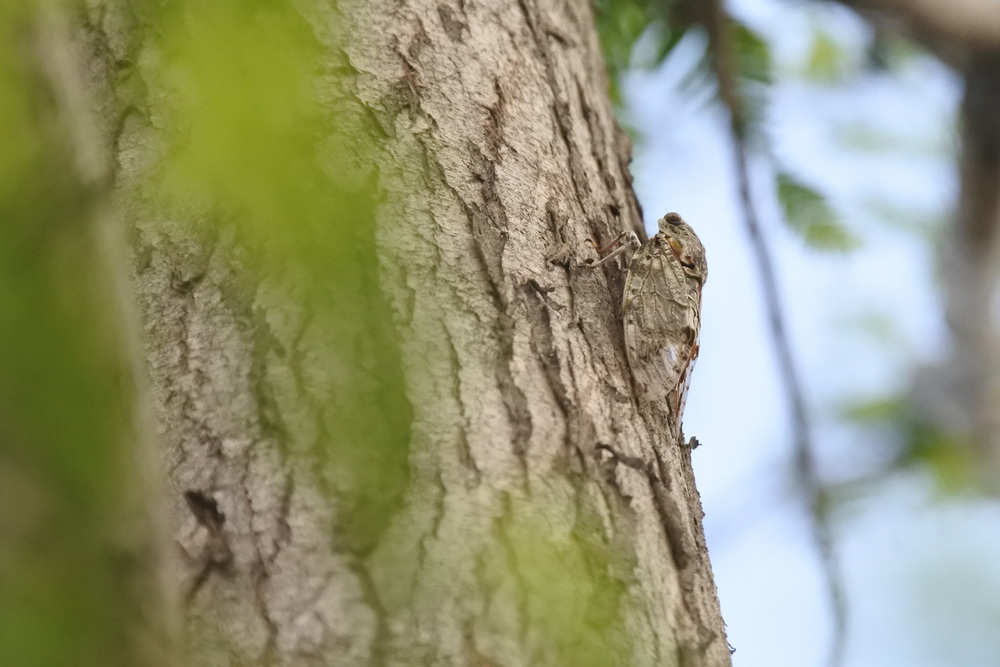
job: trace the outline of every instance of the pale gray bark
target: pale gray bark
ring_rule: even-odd
[[[642,226],[627,170],[631,147],[613,118],[590,8],[586,0],[491,3],[373,0],[305,10],[316,36],[327,48],[331,67],[350,72],[347,98],[382,130],[375,168],[386,199],[377,216],[378,276],[396,329],[410,419],[404,478],[385,523],[372,532],[349,529],[354,501],[340,459],[322,443],[335,436],[337,403],[351,388],[337,383],[338,340],[329,335],[346,313],[302,295],[292,280],[248,264],[240,240],[226,230],[209,234],[190,224],[201,211],[162,211],[142,199],[140,184],[161,156],[160,122],[144,109],[142,86],[119,84],[103,91],[116,158],[118,197],[133,227],[134,271],[172,505],[174,583],[182,589],[190,655],[207,664],[372,665],[558,665],[547,644],[545,614],[532,605],[537,586],[522,560],[537,531],[550,541],[604,554],[590,576],[620,592],[618,609],[625,638],[618,665],[727,665],[729,654],[703,536],[701,509],[680,429],[662,405],[636,402],[623,347],[620,313],[623,272],[614,266],[591,272],[576,267],[590,236],[602,241]],[[156,66],[157,46],[151,33],[119,7],[92,14],[96,60]]]

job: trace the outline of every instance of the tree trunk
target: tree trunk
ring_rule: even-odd
[[[630,144],[614,121],[590,6],[585,0],[444,4],[376,0],[299,9],[324,62],[315,79],[333,124],[348,117],[371,128],[376,139],[352,150],[334,132],[314,139],[326,151],[320,187],[341,192],[374,180],[378,196],[330,213],[358,223],[330,239],[319,218],[306,269],[278,259],[284,238],[253,233],[198,192],[167,208],[146,187],[166,158],[169,90],[157,87],[171,51],[142,18],[112,4],[91,13],[89,80],[99,99],[117,167],[116,201],[130,224],[136,288],[169,489],[175,545],[173,580],[181,590],[189,664],[448,665],[728,665],[729,654],[705,545],[688,449],[665,404],[637,402],[623,346],[621,317],[623,268],[580,269],[589,237],[605,243],[623,230],[643,231],[628,171]],[[272,165],[278,181],[288,165]]]

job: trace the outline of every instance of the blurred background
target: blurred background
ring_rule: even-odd
[[[811,436],[812,472],[803,472],[761,285],[761,270],[752,248],[738,191],[733,131],[712,63],[718,48],[704,28],[678,29],[678,16],[641,3],[599,3],[602,36],[614,76],[621,117],[636,142],[633,172],[648,231],[665,212],[677,210],[694,226],[708,250],[709,278],[704,295],[701,351],[684,419],[685,433],[702,441],[693,461],[705,508],[707,539],[737,667],[832,665],[838,622],[830,591],[844,596],[842,665],[971,666],[1000,665],[1000,512],[989,483],[996,475],[964,400],[954,311],[946,302],[950,266],[944,256],[959,208],[963,76],[908,39],[880,31],[842,4],[785,0],[733,0],[726,4],[734,22],[734,50],[748,117],[745,135],[752,197],[771,256],[790,351],[797,366]],[[825,565],[815,538],[817,521],[830,532],[833,562]]]
[[[703,444],[693,454],[715,575],[737,667],[821,665],[935,667],[1000,665],[1000,414],[1000,364],[996,334],[1000,160],[1000,51],[1000,4],[987,0],[935,4],[893,0],[895,24],[922,34],[921,44],[853,13],[847,0],[730,0],[638,0],[594,0],[621,121],[635,139],[634,181],[650,232],[665,212],[678,210],[700,234],[709,256],[700,351],[683,425]],[[2,384],[0,494],[0,664],[105,664],[134,611],[117,603],[120,572],[94,536],[112,532],[124,555],[143,539],[108,529],[123,524],[117,501],[130,482],[133,402],[126,337],[114,324],[125,319],[108,296],[117,287],[93,258],[106,250],[90,228],[100,226],[109,175],[71,166],[87,146],[85,132],[55,131],[61,108],[84,103],[59,75],[67,55],[49,47],[38,70],[25,79],[19,27],[30,24],[18,3],[0,4],[0,22],[11,38],[0,42],[0,91],[32,90],[33,77],[50,82],[56,94],[0,95],[0,203],[9,226],[0,261],[0,377],[32,379]],[[202,184],[248,212],[245,231],[261,246],[322,265],[372,204],[347,186],[331,194],[326,176],[312,172],[312,137],[284,111],[297,105],[309,119],[322,117],[297,66],[313,58],[299,32],[242,25],[237,16],[210,17],[189,42],[164,40],[182,82],[196,90],[192,144],[172,157],[178,185]],[[341,495],[377,511],[359,517],[351,538],[367,544],[372,525],[381,530],[405,481],[405,450],[386,449],[390,458],[373,463],[356,452],[340,451],[358,466]],[[135,77],[135,63],[122,59],[116,82],[123,97],[143,98],[151,81],[167,90],[178,82]],[[748,230],[744,179],[768,250],[764,261]],[[934,7],[941,7],[969,32],[934,33]],[[246,55],[260,81],[249,99],[238,95]],[[373,503],[362,468],[393,476]],[[27,633],[34,615],[55,617],[55,636]],[[799,386],[792,392],[779,362],[781,349],[792,357]],[[382,406],[405,423],[392,398],[358,394],[358,402]],[[272,223],[281,216],[305,222],[301,239]],[[39,44],[65,44],[57,28],[41,23]],[[392,420],[384,420],[386,442],[405,442]],[[357,240],[374,268],[375,238]],[[373,421],[358,409],[350,428],[368,429]],[[785,334],[776,336],[770,311],[778,305]],[[767,268],[775,273],[776,301],[764,289]],[[317,229],[336,231],[311,255]],[[346,276],[361,274],[343,258],[332,264]],[[338,331],[326,329],[354,342],[368,331]],[[148,522],[141,515],[128,524],[142,535]],[[363,294],[344,307],[370,310]],[[794,398],[802,402],[806,420],[797,424]],[[344,139],[331,129],[324,151]],[[78,322],[101,323],[86,336]],[[55,412],[59,420],[31,419]]]

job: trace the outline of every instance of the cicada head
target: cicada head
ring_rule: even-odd
[[[678,213],[670,212],[658,221],[660,231],[665,237],[672,253],[683,269],[686,276],[703,285],[707,277],[707,266],[704,247],[692,229]]]

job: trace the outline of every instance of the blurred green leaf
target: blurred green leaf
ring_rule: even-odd
[[[823,196],[813,189],[786,173],[782,172],[777,175],[777,193],[787,224],[811,247],[822,250],[846,252],[857,248],[860,242],[845,228],[839,222],[832,208]]]
[[[621,78],[625,71],[631,67],[649,68],[657,66],[664,61],[680,38],[671,28],[669,17],[670,3],[650,0],[594,0],[595,19],[602,49],[611,80],[610,94],[614,103],[621,104],[620,88]],[[642,48],[636,51],[641,41]]]
[[[953,158],[955,150],[954,141],[948,130],[935,135],[907,136],[891,129],[883,128],[862,121],[839,124],[834,127],[834,135],[837,142],[854,151],[870,153],[891,153],[919,159],[948,160]]]
[[[967,442],[959,436],[917,422],[911,425],[908,454],[908,461],[922,466],[931,471],[940,491],[950,494],[968,492],[973,489],[977,481],[977,460]]]
[[[146,73],[157,115],[170,119],[166,160],[149,177],[149,185],[167,210],[175,210],[211,235],[222,229],[235,232],[251,260],[238,277],[251,292],[260,281],[280,277],[289,310],[307,313],[301,346],[314,358],[301,366],[300,387],[282,392],[271,391],[284,380],[281,373],[268,377],[269,355],[279,347],[261,330],[255,370],[258,398],[268,414],[294,413],[295,407],[267,409],[274,397],[307,390],[323,415],[310,442],[292,442],[286,446],[317,448],[316,454],[334,461],[330,482],[339,510],[338,536],[344,546],[362,553],[374,544],[400,504],[409,480],[410,405],[406,396],[392,315],[379,281],[380,262],[376,246],[376,211],[380,196],[371,168],[374,137],[345,100],[336,98],[339,82],[323,72],[323,59],[313,31],[292,6],[277,2],[242,3],[223,0],[210,3],[177,3],[168,9],[160,29],[165,57],[161,70]],[[279,440],[303,437],[304,425],[284,425],[278,418],[267,426]]]
[[[323,115],[311,87],[310,68],[319,61],[315,42],[301,17],[274,4],[243,5],[225,0],[185,11],[180,4],[163,25],[163,44],[167,59],[162,78],[155,82],[164,96],[154,98],[166,105],[165,114],[174,119],[175,138],[168,168],[160,174],[169,193],[184,201],[194,193],[210,194],[228,208],[239,212],[271,241],[282,244],[290,239],[284,230],[301,230],[310,219],[314,197],[302,198],[303,191],[317,185],[312,159],[316,151],[310,143]]]
[[[0,665],[27,667],[54,665],[97,666],[139,664],[134,644],[136,580],[144,565],[129,562],[131,541],[123,538],[123,521],[137,508],[128,495],[135,462],[134,385],[112,274],[114,270],[100,236],[103,190],[85,182],[77,168],[81,139],[67,120],[60,80],[40,55],[67,45],[70,37],[40,19],[35,3],[0,3],[0,349]]]
[[[805,72],[808,79],[818,82],[828,83],[833,82],[841,78],[845,71],[843,50],[828,32],[820,27],[814,30],[810,52],[805,67]]]
[[[841,415],[845,420],[869,429],[877,429],[890,433],[898,448],[890,467],[895,469],[916,468],[930,472],[941,492],[952,494],[972,491],[976,482],[976,458],[966,438],[959,434],[946,431],[928,422],[913,410],[913,406],[905,396],[897,395],[853,400],[841,408]]]
[[[770,47],[762,37],[748,26],[738,21],[732,21],[732,31],[735,54],[738,62],[738,74],[741,80],[767,84],[772,83],[772,59]]]
[[[744,138],[756,144],[767,144],[767,136],[763,128],[766,118],[766,110],[773,75],[772,58],[769,45],[762,37],[748,26],[736,20],[731,20],[730,25],[737,71],[736,76],[742,115],[742,130]]]
[[[867,66],[870,72],[898,72],[919,57],[927,54],[926,50],[922,49],[916,41],[902,36],[891,30],[880,28],[876,24],[872,39],[867,50]]]
[[[559,667],[570,665],[582,667],[600,667],[629,664],[633,648],[623,618],[626,589],[622,577],[628,573],[617,572],[611,546],[593,538],[593,526],[584,530],[585,538],[567,529],[567,518],[578,514],[574,506],[540,508],[524,500],[508,499],[503,516],[497,522],[495,534],[507,546],[503,552],[492,551],[481,555],[487,584],[492,592],[487,621],[500,636],[521,634],[532,665]],[[512,619],[518,619],[518,627],[508,626]]]
[[[922,237],[932,244],[937,244],[945,230],[950,219],[950,212],[935,210],[923,210],[903,204],[896,200],[885,197],[878,194],[874,194],[865,198],[861,201],[862,207],[880,222],[891,228]]]
[[[861,424],[872,424],[899,421],[905,413],[905,403],[899,396],[889,396],[865,400],[852,401],[841,409],[841,416],[849,421]]]

